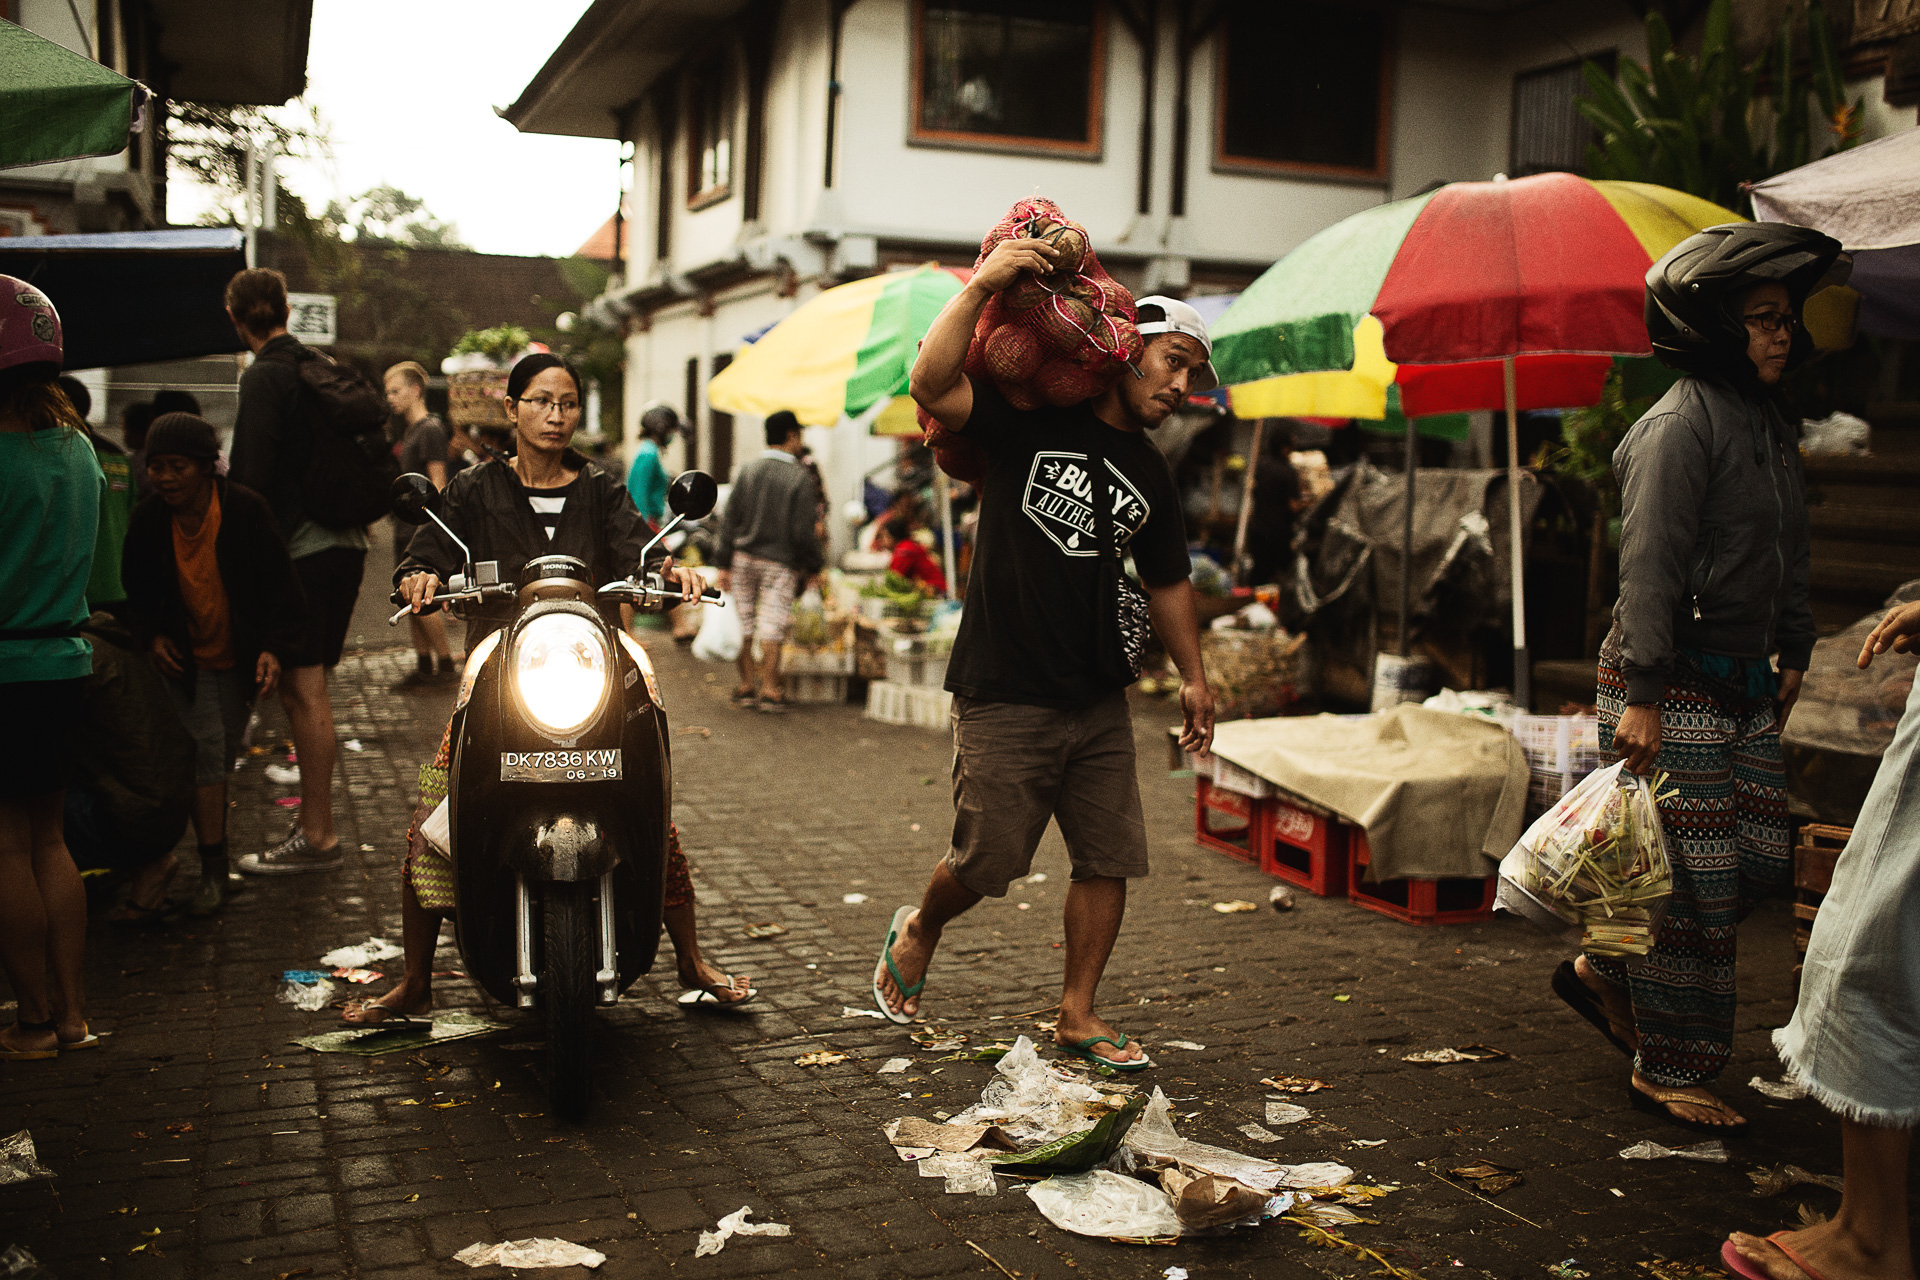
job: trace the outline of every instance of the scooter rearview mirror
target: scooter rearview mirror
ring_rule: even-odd
[[[422,525],[440,505],[440,494],[429,478],[417,473],[407,473],[397,477],[392,486],[392,512],[395,517],[411,525]]]
[[[671,511],[684,519],[699,520],[710,514],[717,502],[717,483],[712,476],[702,471],[690,470],[680,474],[671,484],[667,496],[667,503]]]

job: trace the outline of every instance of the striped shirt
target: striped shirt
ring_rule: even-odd
[[[535,514],[536,521],[540,524],[549,540],[553,538],[561,513],[577,483],[577,479],[557,488],[549,489],[527,489],[530,504]]]

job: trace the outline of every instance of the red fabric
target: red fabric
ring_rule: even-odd
[[[1651,263],[1636,237],[1597,188],[1572,174],[1551,173],[1507,181],[1449,184],[1434,195],[1404,238],[1371,310],[1383,323],[1386,357],[1399,364],[1439,364],[1545,351],[1645,355],[1651,350],[1643,318],[1645,273]]]
[[[938,595],[946,592],[946,578],[940,563],[917,541],[909,537],[896,544],[889,567],[892,572],[925,585]]]
[[[1396,377],[1404,413],[1413,416],[1481,410],[1505,410],[1503,363],[1500,359],[1460,363],[1400,366]],[[1515,359],[1517,403],[1521,410],[1589,406],[1598,402],[1612,357],[1602,355],[1546,354],[1519,356]]]

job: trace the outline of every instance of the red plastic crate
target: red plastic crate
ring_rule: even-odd
[[[1319,896],[1345,896],[1348,888],[1348,825],[1334,818],[1316,814],[1277,798],[1262,803],[1271,805],[1261,867],[1269,874]]]
[[[1350,827],[1347,894],[1353,903],[1409,924],[1424,926],[1478,922],[1491,919],[1498,878],[1400,879],[1370,884],[1365,881],[1365,870],[1370,862],[1370,850],[1363,829]]]
[[[1195,833],[1198,844],[1255,866],[1262,866],[1262,849],[1271,844],[1270,828],[1274,800],[1252,798],[1217,786],[1205,777],[1196,777]],[[1230,820],[1227,825],[1213,826],[1213,815],[1222,815]]]

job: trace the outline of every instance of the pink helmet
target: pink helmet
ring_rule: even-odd
[[[0,370],[36,363],[50,362],[58,367],[63,361],[62,326],[57,312],[49,298],[34,285],[10,276],[0,275]]]

